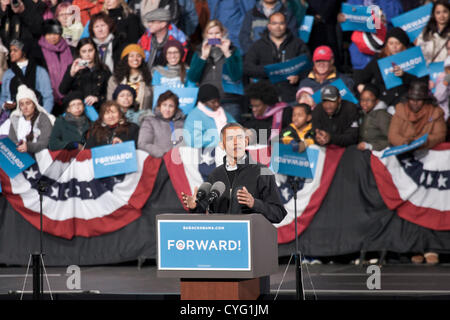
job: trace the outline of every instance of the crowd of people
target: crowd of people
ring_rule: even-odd
[[[174,146],[183,145],[199,148],[219,145],[221,129],[228,123],[239,123],[246,129],[250,144],[269,144],[274,141],[290,144],[295,151],[302,152],[312,144],[346,146],[355,145],[361,150],[381,150],[387,147],[407,144],[425,134],[429,136],[422,149],[432,148],[441,142],[448,141],[450,80],[449,1],[435,0],[429,21],[413,43],[405,31],[392,25],[391,19],[428,1],[415,1],[351,0],[346,3],[379,6],[382,14],[374,20],[379,26],[375,33],[359,31],[342,32],[338,25],[346,19],[340,10],[343,1],[269,0],[78,0],[0,0],[0,72],[1,82],[0,105],[0,136],[7,136],[16,143],[18,151],[33,154],[43,149],[80,149],[131,141],[154,157],[161,157]],[[378,64],[380,59],[397,54],[414,46],[420,47],[427,63],[443,62],[444,69],[433,82],[429,76],[417,77],[394,64],[393,72],[403,83],[392,88],[387,88]],[[272,84],[265,70],[265,66],[287,61],[304,54],[311,60],[312,68]],[[180,107],[180,98],[173,92],[179,88],[198,88],[195,107],[185,114]],[[308,44],[301,40],[298,30],[306,14],[313,16],[314,21]],[[332,83],[339,79],[358,100],[358,105],[348,101]],[[164,92],[155,98],[155,87],[162,87]],[[428,253],[431,263],[438,258]]]

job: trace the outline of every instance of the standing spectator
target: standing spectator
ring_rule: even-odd
[[[111,75],[109,70],[99,59],[97,48],[92,39],[88,38],[85,38],[80,40],[77,46],[76,58],[72,64],[67,68],[62,81],[59,87],[59,89],[62,94],[66,94],[72,91],[82,91],[85,105],[93,106],[98,110],[101,104],[105,101],[106,97],[107,82]]]
[[[420,35],[419,36],[416,41],[416,45],[421,47],[424,56],[427,63],[428,64],[435,62],[443,61],[446,59],[447,55],[446,45],[450,35],[450,3],[446,0],[439,0],[434,3],[430,19]]]
[[[298,33],[298,25],[295,17],[287,7],[279,0],[261,0],[250,10],[246,13],[240,30],[239,37],[240,45],[242,49],[242,54],[246,53],[254,42],[261,38],[261,35],[265,30],[267,26],[269,16],[276,12],[281,12],[285,14],[287,21],[287,26],[293,35]]]
[[[159,158],[182,141],[182,135],[180,138],[176,131],[182,129],[184,125],[184,120],[185,116],[179,107],[179,101],[177,96],[169,90],[161,94],[158,99],[154,114],[146,116],[143,121],[139,134],[139,148],[148,152],[151,156]]]
[[[92,17],[92,16],[101,12],[103,7],[104,1],[105,0],[73,0],[72,4],[79,7],[80,11],[81,23],[82,23],[84,27]]]
[[[73,91],[64,97],[63,106],[65,109],[65,114],[59,116],[56,120],[50,136],[49,145],[49,150],[74,149],[80,150],[84,147],[85,141],[85,134],[90,126],[90,122],[84,112],[83,92]]]
[[[180,87],[196,87],[195,83],[188,80],[187,73],[189,69],[182,60],[184,49],[182,45],[179,41],[175,40],[168,40],[166,44],[163,49],[163,55],[166,61],[166,66],[157,66],[153,67],[152,72],[152,85],[155,86]]]
[[[361,150],[374,150],[379,151],[389,146],[388,137],[389,126],[392,116],[387,111],[387,107],[385,103],[378,98],[380,94],[378,88],[372,84],[369,84],[364,87],[360,97],[360,104],[364,113],[360,129],[358,149]]]
[[[126,141],[134,141],[136,146],[138,142],[139,127],[136,124],[128,122],[125,116],[116,102],[112,101],[107,101],[100,106],[99,118],[94,123],[87,133],[87,137],[86,148],[88,149],[99,146],[110,144],[122,143]]]
[[[242,123],[247,129],[251,129],[250,131],[251,135],[249,136],[250,140],[249,144],[268,144],[273,137],[279,134],[282,129],[289,125],[292,117],[292,108],[288,106],[285,102],[279,102],[276,88],[268,81],[263,80],[256,83],[251,83],[246,89],[246,96],[249,100],[252,114],[252,118]]]
[[[234,118],[220,106],[220,93],[218,88],[211,84],[205,84],[200,87],[198,94],[198,102],[196,107],[188,114],[184,124],[184,140],[187,146],[196,148],[215,147],[219,144],[219,134],[221,129],[229,122],[235,122]]]
[[[219,89],[221,106],[236,119],[240,120],[242,111],[241,107],[243,91],[242,78],[243,74],[242,59],[240,52],[228,38],[227,31],[221,22],[217,20],[211,20],[207,25],[204,31],[204,39],[200,52],[195,52],[193,56],[188,74],[188,78],[191,82],[196,83],[200,86],[206,84],[211,84]],[[216,44],[210,42],[214,40]]]
[[[28,59],[29,50],[29,45],[18,40],[13,40],[10,44],[10,60],[11,68],[6,71],[3,76],[1,89],[0,104],[3,108],[10,109],[16,108],[16,104],[7,102],[16,100],[17,91],[20,84],[25,84],[29,88],[34,91],[40,104],[43,104],[44,109],[49,113],[53,110],[54,102],[51,82],[47,71],[42,67],[37,65],[33,59]]]
[[[114,21],[115,27],[115,36],[125,40],[128,43],[137,43],[141,36],[144,32],[144,28],[141,22],[139,17],[135,14],[132,11],[128,6],[125,0],[105,0],[103,7],[103,11],[107,13]]]
[[[384,101],[388,106],[390,113],[393,113],[393,108],[402,98],[407,93],[409,84],[413,81],[418,79],[417,77],[404,71],[397,65],[394,68],[394,75],[402,79],[403,84],[387,90],[378,65],[378,60],[382,58],[396,54],[408,49],[411,45],[407,33],[400,28],[394,28],[389,30],[386,37],[386,41],[382,50],[382,51],[371,60],[363,70],[356,70],[354,77],[358,92],[361,93],[365,85],[371,82],[379,88],[381,93],[380,100]],[[423,76],[420,80],[428,83],[428,76]]]
[[[48,113],[45,109],[41,107],[34,92],[25,85],[20,85],[16,96],[17,108],[10,114],[10,126],[9,137],[17,146],[17,151],[22,152],[26,152],[33,154],[47,148],[52,129],[53,124],[55,120],[54,116]]]
[[[113,93],[119,84],[125,84],[130,86],[135,90],[136,96],[136,103],[138,107],[138,110],[152,109],[153,102],[152,89],[150,85],[151,81],[151,75],[147,67],[144,62],[145,54],[141,47],[136,44],[129,44],[123,51],[121,55],[121,59],[117,65],[113,75],[108,81],[107,98],[109,100],[113,99]]]
[[[256,0],[208,0],[208,4],[210,12],[210,20],[219,20],[228,31],[228,37],[233,44],[242,52],[239,41],[239,33],[246,13],[254,7],[256,3]]]
[[[120,35],[116,37],[114,34],[115,28],[114,20],[104,12],[100,12],[92,17],[89,26],[89,33],[95,44],[96,44],[101,63],[104,63],[113,73],[115,64],[119,61],[122,51],[126,44],[126,40],[121,38]]]
[[[324,88],[321,93],[322,97],[322,102],[317,105],[312,114],[312,122],[315,135],[315,142],[320,145],[323,146],[330,144],[346,147],[358,143],[358,131],[359,127],[358,122],[358,113],[356,105],[341,98],[339,91],[336,87],[329,85]]]
[[[76,7],[69,2],[66,1],[59,4],[56,9],[55,14],[56,19],[60,22],[63,28],[62,36],[71,47],[76,47],[81,36],[83,32],[83,26],[80,20],[77,21],[76,12]]]
[[[351,92],[354,86],[353,80],[344,74],[340,73],[335,66],[334,56],[332,51],[330,47],[326,46],[320,46],[314,51],[313,58],[313,69],[309,72],[307,77],[300,81],[299,88],[310,87],[315,92],[319,90],[337,79],[341,79],[349,89]]]
[[[145,53],[145,60],[149,69],[157,65],[164,65],[164,61],[165,59],[162,53],[164,46],[168,40],[178,40],[183,45],[185,53],[182,58],[184,62],[187,52],[187,40],[185,34],[172,23],[170,23],[170,11],[165,9],[156,9],[147,13],[146,13],[144,17],[146,25],[148,29],[139,41],[139,44],[143,49]]]
[[[294,58],[300,55],[305,54],[309,55],[309,50],[302,40],[293,35],[286,25],[286,18],[284,14],[280,12],[276,12],[269,17],[269,22],[267,26],[267,30],[258,41],[253,44],[246,55],[244,65],[244,74],[252,78],[261,79],[266,79],[268,78],[264,70],[265,65],[283,62]],[[295,101],[295,97],[300,77],[300,75],[293,75],[286,78],[286,80],[275,84],[278,94],[283,102],[291,102]]]
[[[40,38],[39,43],[46,63],[50,78],[53,91],[55,106],[53,113],[58,115],[61,110],[57,110],[61,107],[63,95],[59,92],[59,86],[67,68],[73,61],[72,53],[70,47],[62,37],[63,30],[61,25],[56,19],[49,19],[44,21],[44,35]]]

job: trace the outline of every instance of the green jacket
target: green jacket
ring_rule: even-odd
[[[389,146],[388,137],[389,127],[392,116],[386,111],[386,104],[381,100],[368,114],[364,114],[360,127],[360,131],[359,142],[365,142],[371,145],[371,150],[379,151]]]
[[[73,149],[77,148],[75,143],[85,143],[85,135],[86,131],[90,128],[90,121],[86,118],[82,125],[81,130],[81,134],[78,130],[75,124],[71,121],[67,121],[65,117],[61,115],[56,120],[50,136],[49,147],[50,150],[60,150],[66,148]]]

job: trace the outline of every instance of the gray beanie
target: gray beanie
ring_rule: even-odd
[[[156,21],[170,21],[171,19],[171,15],[169,10],[162,8],[157,8],[157,9],[150,11],[144,15],[144,20],[145,22]]]

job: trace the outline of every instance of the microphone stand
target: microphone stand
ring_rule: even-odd
[[[298,235],[297,206],[297,193],[299,189],[299,183],[301,178],[293,176],[288,176],[288,181],[294,193],[294,200],[295,234],[295,253],[291,254],[291,257],[294,256],[296,273],[295,272],[296,278],[296,300],[304,300],[304,294],[302,289],[303,287],[302,281],[301,260],[300,262],[301,255],[299,251],[298,239]]]

